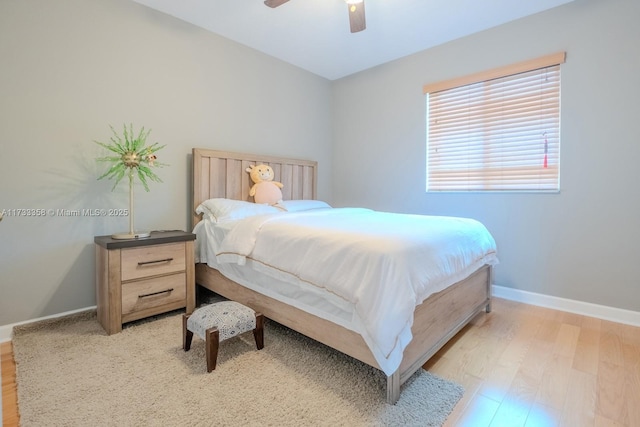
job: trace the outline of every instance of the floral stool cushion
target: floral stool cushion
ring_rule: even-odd
[[[198,308],[191,315],[183,314],[183,350],[189,351],[194,333],[205,341],[207,356],[207,372],[214,370],[216,364],[219,342],[249,331],[253,331],[258,350],[263,349],[263,316],[250,308],[234,301],[222,301]]]

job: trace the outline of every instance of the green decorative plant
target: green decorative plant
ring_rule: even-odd
[[[156,142],[149,146],[146,146],[146,141],[151,130],[145,131],[143,126],[135,138],[131,123],[128,130],[124,124],[122,136],[119,135],[111,125],[110,127],[114,136],[110,138],[111,143],[109,144],[97,141],[94,142],[118,155],[116,156],[108,156],[97,158],[97,162],[107,162],[112,163],[111,167],[102,175],[97,179],[107,178],[111,179],[115,177],[115,181],[112,192],[125,175],[129,176],[131,186],[136,175],[143,185],[146,191],[149,191],[148,180],[159,182],[163,182],[151,169],[151,167],[158,166],[167,166],[164,164],[156,161],[157,157],[155,153],[166,146]]]
[[[94,142],[117,155],[96,158],[98,162],[112,163],[108,170],[97,179],[116,179],[112,191],[126,175],[129,179],[130,206],[129,213],[130,233],[113,234],[112,238],[126,239],[130,238],[147,237],[149,233],[134,232],[133,221],[134,216],[133,209],[133,196],[134,180],[136,175],[146,190],[149,191],[148,181],[163,182],[152,170],[152,167],[166,166],[166,164],[157,162],[156,152],[165,147],[157,142],[147,146],[146,142],[151,130],[145,131],[143,126],[137,135],[134,134],[132,123],[128,128],[124,124],[122,135],[118,134],[114,128],[110,126],[113,135],[110,139],[111,143]]]

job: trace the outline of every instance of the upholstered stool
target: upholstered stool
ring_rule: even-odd
[[[196,309],[191,315],[183,314],[183,351],[189,351],[194,333],[205,341],[207,373],[215,369],[218,354],[219,342],[252,330],[258,351],[264,347],[263,322],[263,315],[235,301],[220,301]]]

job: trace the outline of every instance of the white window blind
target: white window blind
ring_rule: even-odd
[[[425,86],[424,90],[427,97],[427,191],[559,191],[560,138],[560,65],[566,56],[562,53],[448,82]]]

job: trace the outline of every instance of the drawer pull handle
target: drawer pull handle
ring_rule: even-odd
[[[140,295],[139,294],[138,298],[143,298],[157,295],[165,293],[169,293],[173,291],[175,289],[171,288],[166,290],[151,293]]]
[[[141,266],[151,264],[166,262],[169,262],[173,260],[173,258],[165,258],[167,259],[163,259],[151,261],[138,262],[138,265]]]

